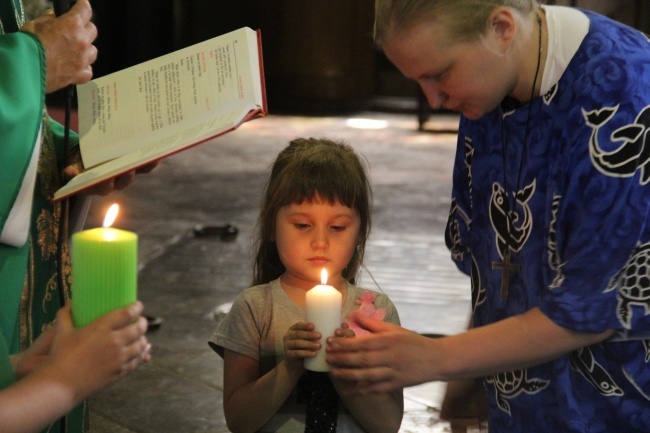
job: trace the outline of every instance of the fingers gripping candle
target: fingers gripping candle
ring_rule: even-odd
[[[321,275],[321,285],[317,285],[306,293],[306,321],[315,324],[315,330],[321,334],[321,348],[319,349],[315,358],[305,358],[304,364],[306,369],[314,371],[325,372],[330,370],[329,366],[326,361],[325,342],[325,338],[334,335],[334,331],[341,326],[341,311],[342,297],[341,293],[332,286],[326,285],[327,279],[327,271],[323,269]]]
[[[97,228],[75,233],[72,237],[72,313],[75,326],[82,327],[109,312],[127,306],[137,299],[137,234],[110,227],[115,219],[119,207],[115,203],[108,211],[102,228]]]

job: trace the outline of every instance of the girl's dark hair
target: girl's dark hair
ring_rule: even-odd
[[[276,215],[281,208],[290,204],[311,201],[317,196],[322,200],[332,204],[336,201],[355,210],[360,218],[360,228],[358,245],[348,265],[343,271],[342,275],[347,281],[354,282],[365,252],[365,245],[371,228],[371,210],[372,194],[365,161],[346,143],[323,138],[297,138],[292,141],[277,157],[271,168],[264,192],[263,200],[257,225],[257,251],[253,268],[253,285],[263,284],[278,278],[286,271],[279,257],[275,241],[275,227]]]

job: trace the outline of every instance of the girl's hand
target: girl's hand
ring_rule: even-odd
[[[303,368],[303,362],[304,358],[312,358],[316,356],[316,351],[322,346],[319,342],[321,334],[314,331],[315,327],[312,323],[304,322],[298,322],[291,326],[283,338],[286,361],[289,366],[295,366],[299,365]]]

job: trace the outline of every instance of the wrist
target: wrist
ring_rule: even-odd
[[[93,387],[90,381],[83,380],[81,376],[56,363],[49,363],[34,374],[46,379],[46,382],[51,384],[51,388],[59,397],[65,406],[73,407],[88,397],[93,393]]]
[[[300,358],[285,358],[284,363],[284,367],[289,377],[296,380],[296,381],[304,374],[306,370],[304,366],[304,359]]]

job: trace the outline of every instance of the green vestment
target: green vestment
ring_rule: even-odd
[[[47,116],[44,106],[45,96],[45,59],[42,45],[33,35],[17,31],[25,21],[21,0],[0,0],[0,230],[3,226],[20,188],[39,133],[42,130],[42,136],[30,224],[30,233],[26,243],[21,248],[0,244],[0,388],[5,387],[15,380],[8,361],[8,355],[25,349],[53,322],[62,302],[70,299],[70,260],[67,242],[65,202],[53,204],[50,200],[53,194],[62,184],[62,171],[64,167],[63,128]],[[65,432],[81,432],[87,430],[87,412],[85,402],[66,416]],[[45,430],[51,433],[61,432],[61,424],[56,422]],[[75,133],[71,133],[70,142],[74,145],[79,141]]]
[[[41,44],[30,35],[23,33],[16,33],[16,9],[5,1],[0,4],[0,27],[3,32],[15,32],[0,36],[0,129],[1,133],[0,190],[0,224],[4,227],[22,184],[36,141],[41,123],[44,103],[44,64]],[[0,326],[4,342],[3,347],[14,353],[19,350],[19,341],[17,337],[17,318],[30,245],[26,242],[22,247],[17,247],[0,244],[0,282],[2,294],[2,303],[0,303]],[[12,380],[12,375],[3,369],[4,387]]]

